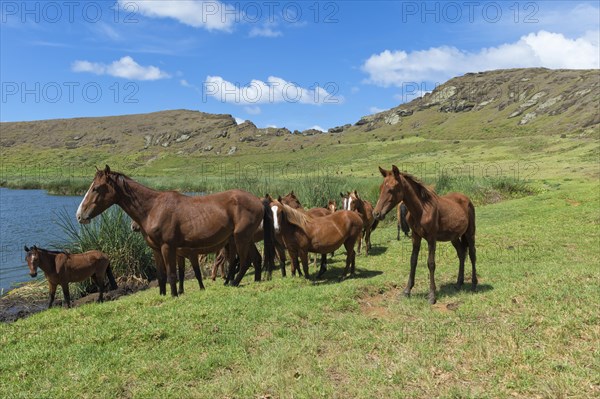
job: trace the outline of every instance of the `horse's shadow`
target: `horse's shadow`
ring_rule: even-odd
[[[369,256],[373,255],[375,256],[380,255],[386,252],[388,248],[387,246],[377,246],[373,245],[369,250]],[[361,253],[362,256],[364,252],[364,248]]]
[[[359,268],[355,268],[355,273],[353,276],[349,275],[342,280],[339,279],[343,276],[344,267],[337,268],[329,267],[327,271],[324,275],[320,277],[312,280],[314,285],[336,284],[346,280],[357,279],[361,279],[372,278],[377,276],[383,274],[383,272],[379,270],[371,270]]]
[[[481,294],[492,290],[495,288],[490,284],[478,284],[476,290],[472,292],[470,281],[464,283],[460,289],[457,288],[456,283],[445,283],[438,287],[437,294],[436,296],[438,300],[445,298],[451,298],[457,295],[462,292],[470,293],[474,295]],[[417,294],[414,294],[411,296],[427,299],[428,295],[428,291],[424,291]]]

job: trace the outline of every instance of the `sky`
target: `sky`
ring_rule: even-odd
[[[456,75],[503,68],[534,67],[581,69],[600,68],[599,42],[600,10],[598,2],[520,1],[320,1],[127,1],[1,1],[0,37],[0,121],[16,121],[145,113],[175,108],[232,115],[240,122],[250,119],[259,127],[286,127],[292,130],[325,129],[357,121],[363,116],[394,107],[428,92]]]

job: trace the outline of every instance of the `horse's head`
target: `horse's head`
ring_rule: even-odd
[[[302,206],[299,200],[296,196],[293,191],[293,190],[280,200],[283,204],[287,205],[295,209],[299,209],[303,207]]]
[[[118,196],[116,189],[116,180],[122,178],[122,175],[112,172],[107,164],[104,170],[98,170],[90,186],[77,210],[76,217],[78,222],[82,224],[87,224],[95,217],[117,202]]]
[[[279,196],[278,200],[270,202],[269,206],[270,206],[273,215],[273,219],[274,229],[276,233],[279,233],[281,228],[281,223],[283,216],[283,206],[281,201],[281,197]]]
[[[359,209],[361,202],[362,204],[362,200],[359,196],[356,190],[353,190],[355,191],[349,193],[347,198],[346,205],[346,210],[354,211],[358,210],[362,212],[362,211],[363,210]]]
[[[24,250],[27,252],[26,259],[30,271],[30,275],[33,279],[37,276],[37,270],[39,266],[40,256],[39,249],[35,245],[31,248],[26,247],[28,246],[24,246]]]
[[[337,204],[335,200],[329,200],[328,202],[327,209],[329,209],[332,213],[336,211],[337,209]]]
[[[342,199],[342,210],[348,210],[348,201],[350,192],[348,192],[345,194],[341,192],[340,191],[340,196]]]
[[[392,165],[392,170],[388,171],[379,167],[379,170],[384,179],[380,187],[380,192],[378,200],[373,213],[376,219],[383,220],[386,214],[392,209],[401,201],[403,200],[403,194],[402,187],[400,183],[400,172],[396,165]]]

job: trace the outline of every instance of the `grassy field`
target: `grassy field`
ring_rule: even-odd
[[[533,185],[544,188],[533,195],[477,207],[479,287],[478,293],[454,289],[458,263],[450,244],[439,244],[437,264],[438,305],[427,304],[427,277],[424,254],[420,259],[413,297],[407,300],[399,295],[407,277],[410,246],[408,239],[395,240],[395,228],[389,225],[375,232],[373,256],[357,258],[358,277],[338,283],[344,256],[339,251],[325,279],[314,284],[298,278],[276,279],[256,284],[246,277],[241,288],[235,289],[209,282],[204,293],[190,280],[185,295],[178,298],[160,297],[154,289],[102,305],[91,304],[70,310],[53,309],[11,324],[0,325],[0,397],[76,397],[103,398],[126,397],[284,398],[461,397],[598,397],[600,393],[600,326],[598,314],[599,283],[598,257],[600,210],[597,180],[580,172],[595,166],[583,163],[577,176],[534,179]],[[552,168],[552,154],[546,163]]]

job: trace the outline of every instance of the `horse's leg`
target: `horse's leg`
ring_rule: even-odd
[[[199,288],[202,290],[206,289],[205,288],[203,284],[202,277],[202,273],[201,273],[199,261],[198,256],[191,256],[189,259],[196,278],[199,284]]]
[[[98,274],[94,274],[93,276],[92,274],[92,279],[98,288],[99,292],[99,296],[97,302],[102,303],[103,301],[104,286],[105,280],[105,276],[103,275],[101,279]]]
[[[436,304],[436,296],[435,273],[435,261],[436,243],[435,239],[430,240],[432,241],[428,241],[428,253],[429,251],[428,260],[428,264],[430,284],[428,299],[430,304]]]
[[[228,268],[227,272],[225,272],[224,261],[221,267],[222,267],[222,273],[226,276],[225,280],[224,285],[229,285],[231,282],[232,286],[235,278],[236,268],[236,257],[235,246],[233,238],[231,238],[229,243],[223,253],[225,259],[227,260]]]
[[[279,258],[282,277],[286,277],[285,262],[286,262],[285,247],[284,245],[279,242],[279,240],[275,240],[275,248],[278,259]]]
[[[304,276],[307,280],[308,279],[310,278],[309,273],[309,267],[308,252],[304,250],[300,250],[299,253],[300,258],[304,272]]]
[[[464,282],[464,265],[466,254],[465,241],[458,238],[454,240],[453,239],[452,244],[455,248],[459,259],[459,268],[457,282],[457,289],[461,288]]]
[[[361,230],[361,232],[358,237],[358,241],[357,252],[359,255],[361,252],[362,242],[363,230]]]
[[[185,258],[181,256],[177,256],[178,275],[179,285],[178,294],[183,294],[184,292],[185,267]]]
[[[159,295],[166,295],[166,274],[163,259],[161,253],[157,250],[153,250],[153,254],[157,270],[157,278],[159,285]]]
[[[321,262],[320,269],[318,273],[317,278],[320,278],[327,270],[327,256],[326,254],[322,254],[321,257]]]
[[[252,259],[252,264],[254,265],[255,271],[255,281],[261,281],[262,265],[262,257],[254,243],[253,242],[250,246],[249,254],[249,258]]]
[[[467,239],[468,248],[469,252],[469,257],[471,261],[472,267],[472,290],[475,291],[478,283],[477,275],[476,270],[476,255],[475,238],[476,237],[472,236]]]
[[[371,244],[370,241],[371,230],[370,226],[366,228],[365,233],[365,253],[368,257]]]
[[[298,252],[294,250],[288,250],[291,261],[291,272],[292,276],[296,276],[296,270],[300,271],[298,257]]]
[[[177,289],[177,280],[176,267],[177,261],[176,248],[171,247],[169,244],[163,244],[161,247],[161,252],[163,259],[165,267],[168,282],[170,286],[171,290],[171,296],[175,297],[178,296]]]
[[[401,224],[399,220],[397,226],[397,241],[401,240],[400,239]]]
[[[70,295],[68,282],[63,282],[65,283],[61,283],[61,285],[63,292],[64,300],[66,304],[66,307],[69,308],[71,307],[71,300]]]
[[[57,285],[50,282],[49,283],[49,301],[48,308],[51,308],[54,302],[56,293]]]
[[[250,260],[249,254],[252,246],[254,245],[253,240],[253,230],[245,229],[249,231],[241,231],[234,234],[235,246],[237,250],[237,254],[239,258],[240,264],[240,269],[233,283],[234,286],[238,286],[245,274],[249,266]],[[256,281],[260,281],[260,272],[257,277]]]
[[[415,278],[416,268],[421,245],[421,237],[413,233],[412,240],[412,250],[410,262],[410,271],[408,281],[406,286],[404,290],[404,296],[410,296],[411,291],[414,286],[414,282]]]

